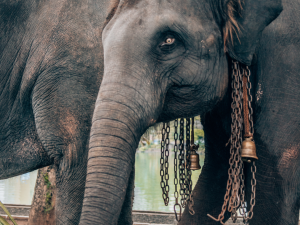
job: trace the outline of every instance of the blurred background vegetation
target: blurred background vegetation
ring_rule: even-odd
[[[138,151],[155,151],[160,150],[161,144],[161,132],[163,124],[159,123],[154,126],[149,128],[141,138],[141,139],[139,143]],[[203,127],[201,123],[201,119],[198,115],[194,120],[195,120],[194,129],[194,136],[195,144],[199,144],[199,148],[198,151],[200,154],[204,152],[204,134]],[[169,149],[174,152],[174,121],[170,121],[170,132],[169,136],[170,138],[170,142]],[[178,126],[177,131],[179,134],[179,119],[178,122]]]

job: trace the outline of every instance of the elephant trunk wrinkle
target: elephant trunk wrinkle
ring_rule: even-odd
[[[119,108],[122,104],[118,104],[113,101],[104,101],[98,100],[96,106],[90,136],[88,161],[85,194],[80,224],[117,224],[125,198],[130,175],[135,162],[135,153],[141,134],[141,130],[146,129],[147,124],[137,113],[133,113],[136,107],[131,106]]]

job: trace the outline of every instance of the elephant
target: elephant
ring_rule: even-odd
[[[186,209],[179,224],[220,224],[206,215],[210,214],[216,217],[221,212],[228,174],[229,146],[225,146],[231,135],[231,73],[232,59],[250,67],[253,100],[255,139],[258,157],[256,178],[257,182],[256,203],[250,224],[297,225],[299,218],[300,192],[299,109],[297,95],[300,89],[300,82],[297,77],[300,70],[299,17],[300,3],[296,0],[287,1],[273,0],[185,0],[112,0],[48,1],[44,0],[12,1],[5,0],[0,3],[1,21],[0,38],[1,104],[1,179],[16,175],[52,164],[56,165],[57,185],[58,190],[56,212],[57,224],[132,224],[131,209],[133,196],[135,152],[142,134],[150,127],[157,123],[170,121],[174,119],[201,115],[205,133],[205,162],[200,177],[193,191],[195,215],[191,216]],[[246,176],[246,189],[250,184],[250,176]],[[249,168],[245,167],[245,173],[249,175]]]
[[[0,88],[1,92],[0,101],[1,112],[0,128],[0,179],[4,179],[50,165],[55,165],[56,173],[57,202],[55,208],[56,224],[78,224],[84,195],[89,134],[93,112],[103,73],[103,55],[101,33],[106,16],[106,10],[110,4],[109,0],[68,0],[64,1],[58,0],[51,1],[45,0],[0,0]]]
[[[280,225],[297,225],[299,220],[300,186],[299,116],[298,96],[300,88],[299,74],[300,68],[299,15],[300,1],[257,0],[234,1],[204,0],[169,1],[153,0],[116,0],[111,7],[110,12],[102,33],[104,56],[104,73],[93,115],[89,146],[85,192],[80,224],[117,224],[127,196],[126,189],[130,184],[135,152],[140,138],[147,128],[159,122],[167,122],[177,118],[192,117],[200,114],[203,121],[205,136],[205,161],[200,177],[193,191],[195,216],[190,215],[186,209],[179,224],[220,224],[207,216],[207,214],[217,217],[221,210],[225,195],[228,172],[229,146],[225,147],[231,135],[231,71],[232,59],[248,66],[251,72],[254,119],[254,138],[257,150],[256,195],[254,214],[249,224]],[[250,168],[245,165],[246,189],[250,190]],[[225,220],[230,216],[226,213]]]

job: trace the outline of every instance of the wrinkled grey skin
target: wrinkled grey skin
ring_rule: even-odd
[[[245,0],[244,10],[238,20],[242,28],[238,39],[234,34],[233,41],[226,44],[228,55],[224,52],[223,27],[227,20],[225,1],[213,0],[139,0],[115,1],[116,13],[111,13],[101,37],[102,27],[109,2],[92,0],[72,1],[28,1],[0,1],[0,67],[1,145],[0,175],[1,179],[53,164],[57,165],[57,204],[56,208],[57,224],[100,224],[132,224],[131,213],[135,152],[140,138],[147,128],[158,122],[201,114],[204,124],[206,144],[205,163],[194,193],[196,215],[190,216],[186,210],[180,224],[219,224],[206,217],[207,212],[216,217],[221,209],[226,186],[229,151],[225,146],[230,136],[230,57],[251,66],[254,101],[255,138],[259,160],[257,164],[257,196],[254,217],[249,224],[297,225],[299,206],[299,110],[298,101],[300,61],[298,1],[283,2],[283,11],[279,17],[282,7],[279,0]],[[176,41],[168,47],[164,42],[168,37]],[[247,175],[246,186],[250,183]],[[246,166],[246,174],[250,171]]]
[[[74,1],[50,0],[28,0],[24,1],[0,0],[0,7],[0,128],[0,180],[50,165],[55,164],[57,169],[56,173],[57,203],[55,207],[57,220],[57,224],[78,224],[80,219],[86,174],[86,167],[89,135],[94,107],[103,72],[103,56],[101,36],[102,27],[105,20],[109,1],[87,0]]]
[[[223,32],[224,20],[220,12],[220,1],[192,0],[183,1],[179,0],[171,1],[145,0],[128,1],[122,0],[117,4],[115,13],[105,27],[102,37],[104,50],[104,75],[96,103],[92,122],[85,194],[80,224],[118,224],[130,224],[130,219],[120,222],[119,216],[122,209],[122,204],[127,202],[126,189],[134,161],[135,151],[141,136],[147,128],[157,122],[200,114],[204,122],[206,145],[206,157],[204,166],[194,192],[196,214],[192,217],[186,209],[180,224],[220,224],[207,217],[208,213],[216,217],[220,213],[223,202],[228,174],[229,147],[225,147],[230,137],[231,90],[229,74],[231,63],[224,51]],[[284,12],[279,16],[282,10],[281,1],[263,1],[245,0],[241,17],[237,19],[242,28],[238,39],[234,34],[233,45],[229,41],[226,45],[229,56],[247,65],[251,65],[254,102],[255,137],[259,160],[257,164],[257,190],[254,217],[249,224],[296,225],[299,217],[299,128],[298,103],[294,104],[290,94],[291,87],[297,95],[299,88],[299,35],[293,30],[300,25],[295,9],[300,9],[298,1],[284,2]],[[282,55],[287,47],[293,50],[292,62],[288,65]],[[245,166],[247,191],[250,189],[250,168]],[[279,123],[290,136],[284,140],[280,128]],[[166,47],[166,40],[171,37],[175,39],[174,43]],[[277,17],[275,21],[266,29],[261,40],[262,31]],[[278,112],[284,104],[288,112]],[[294,80],[292,86],[286,79]],[[289,131],[284,124],[289,124]]]

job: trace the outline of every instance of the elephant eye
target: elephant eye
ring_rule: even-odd
[[[161,46],[159,46],[162,51],[164,52],[168,52],[174,49],[176,46],[177,41],[175,37],[171,35],[168,35],[160,45]]]
[[[171,45],[175,42],[175,38],[173,37],[168,37],[168,39],[167,37],[162,45]]]

